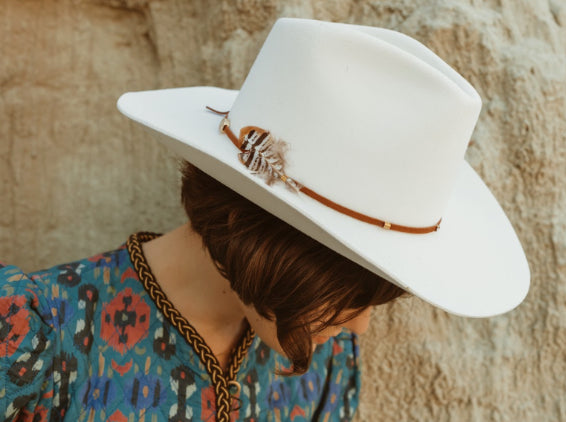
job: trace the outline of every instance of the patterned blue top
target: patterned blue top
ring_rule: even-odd
[[[0,265],[0,420],[13,421],[186,421],[220,421],[217,412],[217,384],[212,379],[206,363],[195,350],[195,346],[172,321],[171,317],[147,290],[138,266],[133,264],[129,241],[116,250],[27,275],[16,267]],[[290,377],[277,375],[274,371],[289,368],[289,361],[274,352],[250,331],[247,344],[241,347],[243,358],[234,368],[233,380],[229,386],[229,417],[231,421],[351,421],[357,405],[360,382],[359,358],[356,335],[343,333],[316,348],[309,371],[303,375]]]

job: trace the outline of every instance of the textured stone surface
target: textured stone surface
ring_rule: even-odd
[[[413,298],[375,310],[370,331],[361,341],[365,367],[359,421],[566,421],[566,119],[566,4],[561,0],[328,0],[294,1],[256,0],[207,1],[163,0],[65,0],[57,1],[3,0],[0,7],[0,258],[30,270],[78,258],[117,246],[135,230],[165,231],[184,221],[178,202],[176,161],[158,143],[115,110],[115,101],[124,91],[205,84],[238,89],[273,22],[280,16],[310,17],[398,29],[424,42],[473,83],[485,102],[467,157],[503,205],[525,247],[532,271],[532,290],[524,303],[510,314],[482,321],[452,317]]]

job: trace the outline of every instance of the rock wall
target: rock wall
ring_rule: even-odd
[[[527,253],[532,271],[532,291],[518,309],[497,318],[477,320],[454,317],[412,298],[375,310],[370,331],[361,341],[365,369],[358,421],[566,421],[566,120],[566,4],[561,0],[342,0],[281,1],[271,0],[62,0],[58,1],[2,0],[0,8],[0,257],[29,271],[89,255],[120,245],[132,231],[142,230],[167,231],[184,221],[178,198],[176,160],[144,131],[116,112],[115,101],[124,91],[195,85],[239,88],[273,22],[280,16],[306,17],[386,27],[404,32],[424,42],[474,84],[485,104],[466,157],[492,190],[511,219]]]

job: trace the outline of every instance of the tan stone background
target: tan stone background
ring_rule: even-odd
[[[161,146],[116,111],[115,101],[124,91],[205,84],[239,88],[272,23],[280,16],[310,17],[398,29],[424,42],[473,83],[485,102],[467,158],[486,181],[510,217],[524,245],[532,270],[532,289],[525,302],[513,312],[484,321],[453,317],[412,298],[374,312],[371,331],[363,338],[364,386],[359,421],[566,421],[566,104],[566,2],[562,0],[315,0],[305,1],[247,0],[217,1],[195,0],[0,0],[0,258],[30,271],[116,247],[136,230],[167,231],[183,221],[178,198],[176,162]]]

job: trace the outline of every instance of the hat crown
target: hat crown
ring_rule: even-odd
[[[233,130],[252,125],[271,131],[273,136],[288,143],[286,174],[333,201],[367,215],[395,223],[414,227],[434,225],[441,217],[481,108],[480,97],[471,85],[424,45],[400,33],[385,29],[299,19],[280,19],[274,26],[251,69],[230,112]]]

